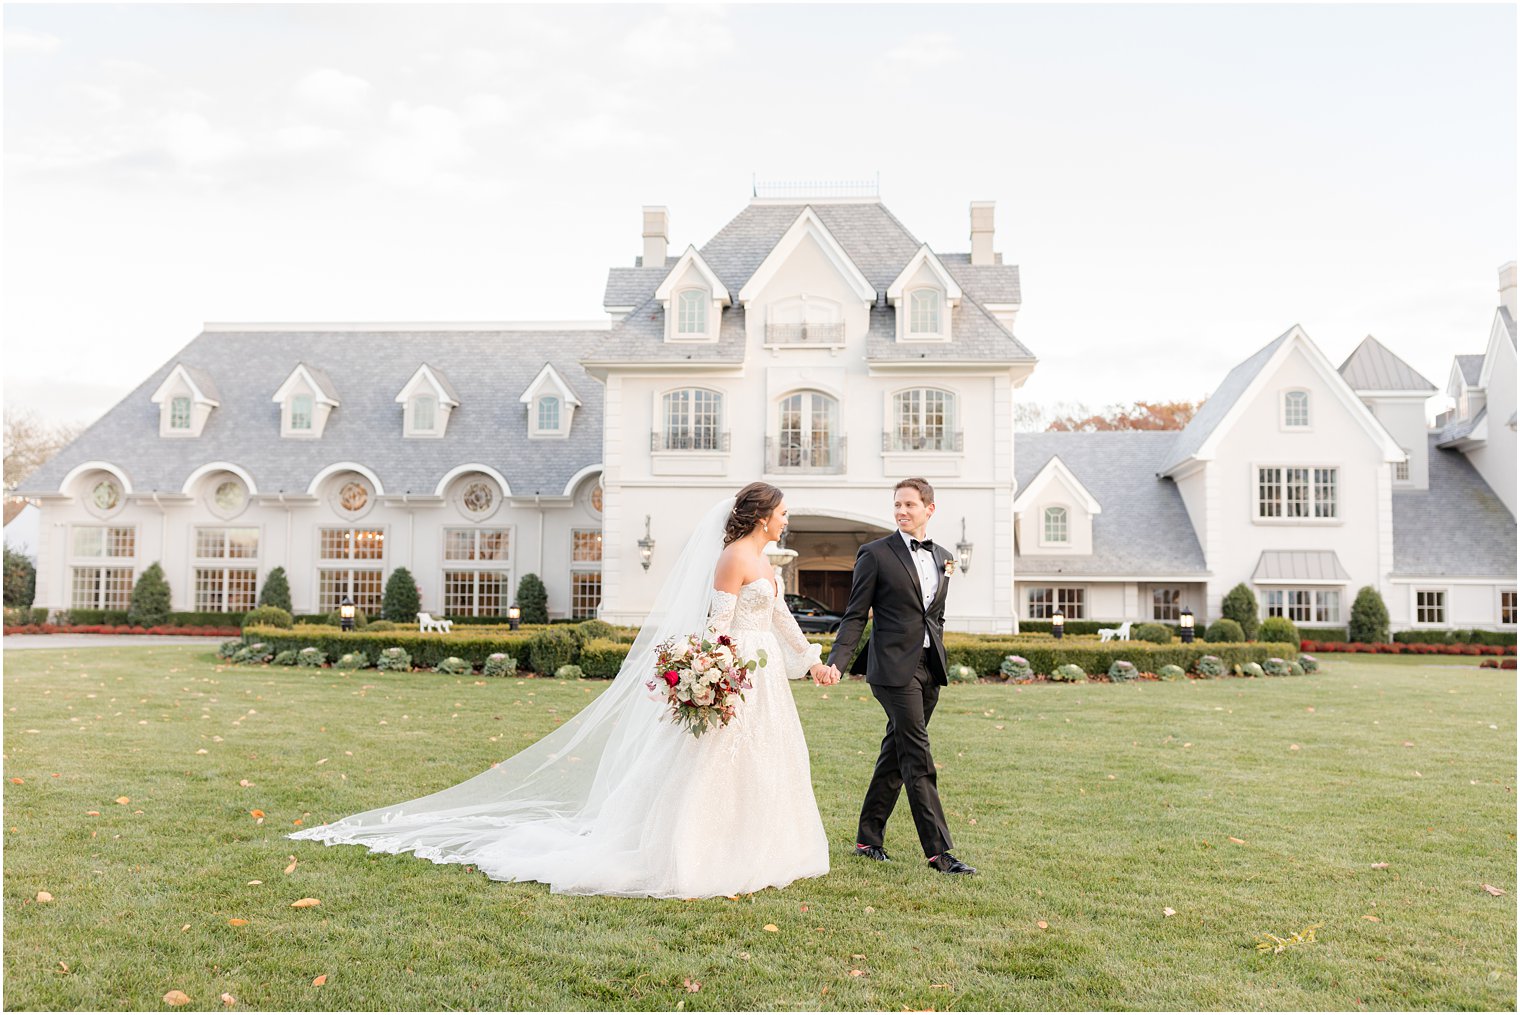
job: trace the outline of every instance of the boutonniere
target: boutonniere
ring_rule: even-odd
[[[956,559],[952,558],[944,562],[943,573],[944,577],[951,577],[956,573],[957,567]]]

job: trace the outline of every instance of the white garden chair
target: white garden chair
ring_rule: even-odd
[[[1111,640],[1117,640],[1126,641],[1130,640],[1130,635],[1132,623],[1127,621],[1117,628],[1099,628],[1100,642],[1107,642]]]
[[[419,633],[424,633],[431,630],[443,633],[450,633],[452,625],[452,621],[442,618],[434,618],[428,613],[420,611],[417,615],[419,622]]]

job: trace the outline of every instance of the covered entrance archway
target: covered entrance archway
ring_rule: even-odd
[[[893,531],[886,523],[856,517],[816,513],[803,508],[793,508],[783,545],[799,554],[784,570],[786,590],[815,599],[833,611],[842,613],[847,604],[856,554],[860,546]]]

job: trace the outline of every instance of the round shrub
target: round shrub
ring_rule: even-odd
[[[1169,627],[1159,624],[1144,623],[1135,625],[1131,631],[1131,636],[1135,640],[1158,644],[1167,644],[1173,641],[1173,632]]]
[[[434,672],[458,675],[465,675],[473,672],[473,667],[468,661],[456,656],[451,656],[444,659],[434,668]]]
[[[1000,667],[1001,675],[1010,680],[1024,680],[1030,678],[1033,672],[1031,666],[1024,657],[1016,655],[1009,655],[1004,658]]]
[[[947,671],[947,679],[952,683],[969,683],[977,681],[977,671],[972,667],[965,664],[950,664]]]
[[[588,642],[599,639],[613,639],[616,634],[616,628],[609,623],[595,619],[589,619],[573,626],[572,631],[579,647],[583,647]]]
[[[515,659],[507,654],[498,652],[487,657],[483,667],[483,676],[511,676],[516,672],[517,663]]]
[[[1290,671],[1290,675],[1297,676],[1305,675],[1305,669],[1299,662],[1295,661],[1289,664]]]
[[[298,652],[293,649],[286,649],[276,654],[272,661],[274,665],[287,666],[292,666],[296,665],[298,657]]]
[[[1111,664],[1107,675],[1112,682],[1123,682],[1135,679],[1137,670],[1133,663],[1123,660],[1116,660]]]
[[[1236,667],[1237,672],[1242,676],[1259,678],[1265,676],[1265,672],[1262,666],[1256,662],[1252,661]]]
[[[400,647],[392,647],[381,651],[376,662],[377,668],[384,671],[410,671],[412,664],[412,660],[410,654]]]
[[[1287,676],[1291,674],[1291,664],[1282,658],[1272,657],[1267,659],[1261,667],[1266,676]]]
[[[1259,640],[1264,642],[1289,643],[1297,647],[1300,643],[1300,637],[1296,627],[1291,620],[1285,617],[1273,616],[1262,621],[1259,633]]]
[[[339,669],[349,670],[366,668],[371,665],[367,655],[362,651],[352,651],[341,656],[335,665]]]
[[[1205,632],[1204,640],[1211,643],[1234,642],[1246,641],[1246,637],[1241,625],[1237,621],[1227,618],[1220,618],[1209,625]]]
[[[1058,666],[1049,676],[1050,681],[1080,683],[1086,681],[1087,676],[1084,670],[1075,664],[1068,663]]]
[[[1307,654],[1301,654],[1298,659],[1298,663],[1306,674],[1311,674],[1317,672],[1321,666],[1318,661],[1314,656]]]
[[[561,667],[573,663],[577,647],[573,635],[563,627],[554,627],[536,633],[530,642],[528,652],[530,668],[540,676],[552,675]]]
[[[268,645],[262,642],[247,644],[230,658],[233,663],[257,663],[261,664],[270,661],[273,653]]]
[[[280,607],[267,605],[258,607],[247,612],[243,617],[242,626],[247,627],[259,625],[290,629],[293,625],[292,613]]]
[[[224,659],[230,659],[246,645],[241,638],[223,641],[217,650],[217,657]]]
[[[579,666],[571,664],[567,664],[560,667],[555,671],[554,676],[556,679],[567,680],[577,680],[584,679],[584,674]]]
[[[402,625],[394,621],[386,620],[379,620],[368,623],[365,627],[366,631],[376,633],[402,629]]]
[[[1182,667],[1174,664],[1164,664],[1157,672],[1157,676],[1164,681],[1177,681],[1185,679],[1186,674]]]
[[[297,657],[297,665],[304,667],[319,667],[324,665],[327,660],[326,654],[321,649],[314,647],[308,647],[300,650]]]
[[[1226,672],[1223,662],[1219,657],[1212,655],[1204,655],[1197,660],[1194,666],[1195,671],[1202,676],[1213,678],[1222,677]]]

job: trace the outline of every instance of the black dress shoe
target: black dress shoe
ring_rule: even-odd
[[[857,844],[854,850],[855,855],[869,858],[873,860],[884,862],[890,862],[890,858],[884,849],[880,846]]]
[[[927,862],[929,867],[945,874],[977,874],[976,869],[960,861],[947,852],[943,852]]]

